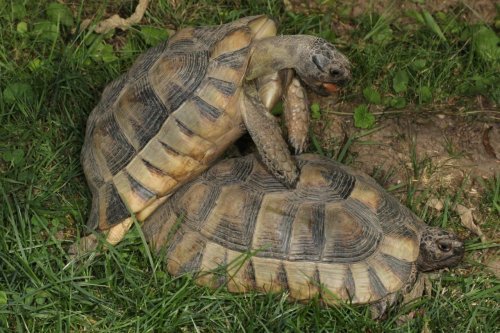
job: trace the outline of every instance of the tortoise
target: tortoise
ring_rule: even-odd
[[[290,190],[270,174],[254,155],[250,154],[244,157],[223,160],[178,190],[145,221],[142,229],[147,240],[156,251],[164,251],[168,271],[174,275],[194,272],[197,283],[211,287],[225,286],[231,292],[261,291],[268,292],[287,291],[291,299],[306,300],[317,296],[327,304],[335,304],[340,300],[347,300],[355,304],[370,303],[375,317],[382,315],[389,305],[412,291],[419,273],[457,265],[464,255],[464,246],[454,233],[427,225],[367,175],[319,155],[305,154],[297,156],[297,163],[301,172],[296,188]]]
[[[271,19],[262,15],[243,18],[225,25],[186,28],[179,31],[167,41],[150,49],[139,57],[128,71],[106,87],[98,104],[89,115],[81,157],[84,173],[92,193],[92,203],[87,225],[88,229],[106,231],[108,243],[115,244],[121,240],[135,219],[142,221],[176,189],[208,168],[226,149],[247,131],[256,143],[262,159],[273,174],[289,187],[296,183],[297,169],[277,122],[269,112],[281,97],[285,97],[284,106],[291,144],[297,153],[304,150],[307,134],[307,97],[302,83],[318,94],[328,95],[350,79],[350,62],[333,45],[321,38],[305,35],[276,36],[276,25]]]

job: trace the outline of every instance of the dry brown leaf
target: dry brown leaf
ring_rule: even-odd
[[[462,225],[466,228],[480,237],[481,241],[481,242],[485,242],[486,238],[481,229],[474,222],[474,220],[472,212],[473,210],[462,205],[458,204],[457,204],[455,208],[455,211],[459,214]]]
[[[93,32],[100,33],[106,33],[111,30],[117,28],[124,30],[128,29],[131,25],[139,23],[142,19],[149,4],[149,0],[140,0],[133,14],[129,18],[125,19],[116,14],[98,23],[95,28]],[[91,20],[86,19],[82,21],[81,27],[84,29],[90,25]]]
[[[433,208],[438,211],[440,211],[443,209],[444,205],[443,201],[435,198],[431,198],[427,201],[426,205],[429,207]]]
[[[482,243],[486,241],[486,237],[478,225],[474,223],[473,209],[464,206],[460,204],[456,204],[453,208],[459,215],[462,225],[467,229],[480,237]],[[439,212],[444,208],[444,204],[442,200],[434,198],[430,198],[426,203],[427,206],[433,208]]]

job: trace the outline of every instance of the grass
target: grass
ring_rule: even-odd
[[[451,322],[457,332],[499,332],[499,280],[485,270],[484,260],[499,252],[497,242],[482,243],[459,226],[459,217],[451,210],[431,211],[424,206],[430,190],[411,182],[397,189],[406,191],[406,201],[413,210],[433,225],[445,226],[468,236],[466,261],[460,268],[441,274],[433,280],[432,293],[415,303],[391,310],[386,321],[371,321],[367,307],[324,307],[317,300],[306,304],[287,302],[285,295],[256,294],[234,295],[221,290],[212,291],[196,286],[189,276],[174,278],[163,272],[160,256],[150,255],[137,227],[127,236],[126,240],[102,255],[71,263],[66,251],[86,222],[90,199],[79,161],[86,119],[106,83],[123,72],[142,51],[166,37],[165,30],[190,25],[219,24],[247,15],[266,13],[278,19],[281,32],[317,34],[335,41],[355,64],[354,81],[341,100],[395,111],[404,105],[432,107],[457,101],[469,106],[478,95],[483,95],[491,105],[498,103],[498,58],[491,58],[485,46],[492,37],[486,25],[471,25],[460,19],[464,7],[445,13],[409,13],[411,25],[403,24],[391,12],[365,15],[355,19],[342,15],[341,10],[327,14],[293,14],[285,11],[280,2],[252,1],[230,6],[210,0],[186,2],[174,8],[169,1],[158,1],[151,5],[145,19],[128,31],[99,35],[76,29],[84,18],[118,12],[125,16],[134,10],[131,3],[68,2],[64,5],[41,1],[17,1],[1,0],[0,9],[0,201],[0,331],[34,332],[75,331],[148,331],[344,332],[359,331],[380,332],[421,331],[426,328],[434,332],[449,330]],[[487,235],[498,235],[500,177],[479,182],[482,226]],[[464,191],[440,189],[439,194],[449,206],[469,199]],[[328,154],[349,162],[348,147],[330,147]],[[425,171],[426,161],[412,155],[414,178]],[[355,28],[341,35],[332,20]],[[417,310],[417,315],[402,324],[396,319]]]

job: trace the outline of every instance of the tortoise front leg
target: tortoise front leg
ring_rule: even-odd
[[[260,156],[263,162],[274,176],[288,187],[293,188],[297,182],[298,176],[298,170],[296,164],[291,155],[288,146],[283,138],[281,131],[275,117],[270,114],[260,99],[257,91],[253,83],[248,83],[243,88],[243,93],[241,109],[243,120],[249,133],[256,145]]]
[[[284,95],[284,103],[283,107],[284,111],[284,117],[285,125],[288,131],[288,141],[293,148],[296,154],[300,154],[306,150],[308,145],[308,132],[310,121],[309,105],[305,89],[297,78],[294,77],[286,88]]]
[[[282,97],[284,102],[283,107],[284,119],[288,134],[288,141],[297,155],[305,151],[307,147],[308,131],[310,122],[309,117],[309,106],[305,89],[297,78],[294,77],[294,71],[291,69],[286,69],[273,73],[256,79],[259,95],[262,102],[267,109],[270,111]]]
[[[388,309],[397,304],[400,297],[399,293],[392,293],[394,294],[390,294],[374,303],[370,304],[369,308],[371,314],[371,318],[375,320],[378,319],[383,319],[387,314]]]

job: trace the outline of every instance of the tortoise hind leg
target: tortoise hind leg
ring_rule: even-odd
[[[120,223],[115,225],[109,229],[102,232],[106,237],[106,242],[112,245],[116,245],[123,239],[125,235],[133,224],[133,218],[129,217]],[[68,252],[71,256],[81,255],[86,254],[96,249],[99,243],[98,236],[94,233],[86,236],[82,238],[77,242],[71,245]]]
[[[133,224],[133,219],[134,218],[130,217],[120,223],[110,228],[109,230],[105,231],[106,235],[106,240],[109,244],[114,245],[118,244],[124,237],[125,235]]]
[[[244,122],[248,131],[256,145],[262,160],[272,174],[287,186],[291,188],[295,186],[298,176],[298,170],[295,162],[292,157],[276,120],[268,111],[261,101],[257,91],[253,82],[244,86],[244,93],[241,110]]]
[[[387,314],[388,309],[392,307],[394,305],[398,303],[398,299],[400,298],[398,293],[392,293],[394,294],[390,294],[374,303],[370,304],[369,308],[371,313],[371,318],[374,319],[384,319]]]

